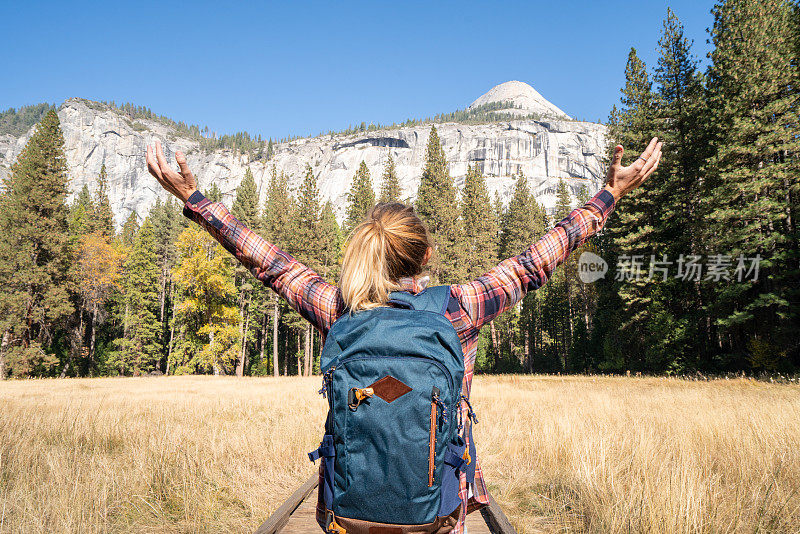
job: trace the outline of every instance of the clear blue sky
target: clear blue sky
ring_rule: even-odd
[[[618,101],[626,57],[632,45],[650,65],[655,63],[657,42],[668,4],[680,16],[704,66],[712,1],[636,2],[308,2],[197,2],[178,5],[170,2],[48,2],[3,0],[0,6],[5,53],[0,94],[0,109],[42,102],[61,102],[72,95],[97,100],[129,101],[178,120],[203,125],[223,134],[241,130],[274,137],[342,129],[362,121],[388,123],[461,109],[495,85],[515,78],[528,83],[570,115],[589,120],[605,119],[612,104]]]

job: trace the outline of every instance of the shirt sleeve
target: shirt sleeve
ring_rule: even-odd
[[[195,191],[186,202],[182,211],[185,216],[199,224],[227,250],[237,258],[256,278],[286,299],[290,306],[325,335],[340,312],[344,307],[339,288],[324,281],[316,272],[300,262],[244,225],[230,213],[223,204],[209,201],[201,192]]]
[[[475,280],[468,283],[453,286],[453,293],[459,300],[475,328],[480,328],[519,302],[528,291],[540,288],[547,282],[555,268],[564,261],[570,253],[599,231],[604,225],[615,204],[613,195],[604,188],[583,206],[575,209],[539,240],[520,254],[505,260]]]

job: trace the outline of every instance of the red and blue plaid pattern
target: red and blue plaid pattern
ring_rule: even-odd
[[[614,198],[607,190],[603,189],[582,207],[575,209],[539,240],[521,253],[505,260],[472,282],[450,286],[452,299],[445,312],[461,339],[465,363],[463,394],[469,398],[480,328],[519,302],[528,291],[537,289],[547,282],[555,268],[565,260],[570,253],[601,229],[614,206]],[[344,304],[338,287],[323,280],[318,274],[240,223],[221,203],[213,203],[196,191],[185,203],[183,214],[202,226],[261,281],[287,300],[289,304],[321,332],[323,338],[344,309]],[[467,513],[489,502],[479,457],[476,461],[475,480],[470,493],[465,474],[461,475],[461,517],[452,534],[462,534]],[[414,293],[424,289],[418,279],[404,278],[399,281],[404,288]],[[466,407],[462,407],[462,420],[466,421]]]

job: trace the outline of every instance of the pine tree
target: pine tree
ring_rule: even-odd
[[[504,208],[499,192],[495,190],[495,193],[492,206],[493,210],[493,214],[495,219],[498,223],[498,228],[496,238],[496,242],[499,247],[500,232],[500,228],[499,223],[503,220],[504,212]]]
[[[253,337],[251,316],[253,300],[257,282],[249,271],[237,262],[235,269],[236,284],[238,291],[238,299],[240,322],[241,349],[238,356],[236,368],[236,375],[240,377],[244,374],[247,356],[248,343]],[[258,192],[252,172],[248,166],[244,177],[236,191],[236,195],[231,211],[234,216],[247,227],[256,230],[260,220],[258,209]]]
[[[271,172],[263,223],[265,238],[291,253],[291,232],[295,218],[293,204],[287,178],[284,174],[278,175],[274,165]],[[274,377],[279,375],[279,326],[281,310],[281,301],[274,292],[270,292],[270,299],[272,311],[272,367]],[[266,316],[263,321],[264,326],[267,322]],[[289,356],[284,354],[284,358]]]
[[[632,271],[626,280],[620,282],[610,275],[598,283],[601,301],[617,299],[624,304],[604,315],[604,322],[598,326],[601,345],[614,349],[603,356],[604,368],[647,370],[648,343],[647,322],[644,318],[650,316],[651,286],[644,278],[645,271],[636,279],[635,265],[644,265],[644,257],[649,259],[653,245],[653,229],[660,221],[658,206],[654,198],[648,195],[648,186],[630,192],[609,218],[606,227],[610,243],[604,257],[612,271],[617,270],[618,264]],[[622,165],[629,165],[639,156],[635,147],[644,147],[656,133],[656,119],[655,96],[646,66],[634,49],[630,50],[625,70],[626,83],[622,91],[620,108],[614,107],[609,118],[610,149],[619,143],[628,148],[623,157]],[[622,362],[617,356],[622,355]]]
[[[546,220],[546,216],[544,210],[535,200],[530,190],[527,178],[520,172],[517,177],[510,201],[501,221],[502,229],[499,246],[501,258],[506,258],[520,254],[534,242],[542,233]]]
[[[101,231],[104,236],[108,239],[114,238],[114,219],[108,195],[108,180],[106,166],[102,163],[98,179],[98,185],[95,193],[94,204],[95,211],[94,214],[96,221],[95,228]]]
[[[49,351],[62,322],[73,310],[70,300],[70,274],[73,260],[68,226],[67,187],[68,179],[63,137],[56,112],[50,109],[44,116],[12,167],[12,174],[3,181],[3,193],[0,199],[0,227],[4,235],[0,248],[0,268],[4,282],[0,292],[0,328],[3,345],[0,349],[0,377],[9,371],[16,376],[48,374],[59,360]]]
[[[575,367],[569,360],[574,335],[575,296],[577,292],[577,274],[576,263],[580,251],[575,250],[567,259],[552,275],[547,287],[547,294],[550,298],[545,311],[550,328],[550,334],[554,342],[554,347],[557,353],[561,371],[576,371]],[[559,179],[556,189],[556,203],[554,213],[554,220],[559,221],[568,216],[572,209],[571,195],[569,189],[563,180]]]
[[[318,252],[320,260],[320,269],[319,273],[325,280],[332,281],[338,279],[340,267],[340,257],[342,250],[342,238],[340,229],[336,219],[331,201],[326,201],[323,207],[321,216],[318,246]]]
[[[348,206],[343,227],[345,235],[349,235],[358,224],[363,221],[367,214],[375,206],[375,196],[370,176],[366,163],[362,161],[352,181],[350,189],[347,195]]]
[[[669,8],[659,42],[660,54],[653,79],[657,86],[655,122],[660,140],[668,146],[657,171],[646,183],[647,196],[659,206],[650,238],[652,253],[647,259],[679,258],[681,254],[699,254],[702,248],[700,227],[697,223],[700,213],[702,166],[709,153],[710,140],[708,136],[706,105],[702,77],[697,70],[697,62],[691,52],[691,42],[685,37],[683,25]],[[654,276],[646,288],[652,299],[649,309],[647,352],[645,357],[649,370],[663,371],[677,363],[684,368],[695,368],[708,358],[710,346],[707,329],[701,318],[704,300],[699,282],[684,281],[673,276],[664,280]]]
[[[338,280],[340,273],[342,247],[344,239],[336,219],[331,201],[326,201],[323,207],[319,228],[319,233],[317,253],[320,261],[318,274],[329,283]],[[313,361],[311,372],[319,372],[319,364],[312,353],[311,357]],[[318,331],[312,328],[310,332],[312,336],[317,337]]]
[[[320,262],[316,255],[317,241],[322,206],[316,178],[311,167],[307,164],[305,175],[297,193],[296,208],[290,212],[295,216],[291,224],[294,236],[289,246],[290,251],[296,258],[316,271],[319,270]]]
[[[223,198],[222,192],[219,187],[216,183],[212,183],[206,190],[203,195],[212,202],[222,202]]]
[[[323,265],[317,254],[319,244],[318,240],[321,224],[321,202],[316,178],[311,167],[307,165],[305,177],[297,194],[297,204],[294,210],[294,220],[291,226],[293,231],[293,255],[299,260],[319,273]],[[312,360],[313,354],[311,346],[312,340],[310,324],[303,320],[296,312],[292,311],[287,320],[298,334],[302,331],[304,335],[303,369],[298,369],[298,374],[310,375],[312,368]]]
[[[287,176],[282,173],[278,175],[276,169],[273,165],[271,172],[261,224],[264,230],[265,238],[283,248],[289,249],[288,239],[293,217],[291,193]]]
[[[500,257],[507,258],[518,255],[531,245],[543,234],[546,218],[543,208],[538,205],[530,191],[527,179],[521,172],[517,178],[508,207],[502,213],[499,245]],[[530,368],[532,364],[532,352],[538,344],[535,339],[531,343],[530,334],[537,329],[534,325],[537,294],[531,293],[524,298],[522,303],[494,321],[496,342],[510,358],[506,363],[498,359],[495,363],[495,370],[519,371],[523,365]]]
[[[256,228],[258,223],[258,190],[252,173],[249,167],[245,170],[245,176],[236,191],[235,199],[231,209],[231,214],[249,228]]]
[[[732,257],[734,269],[740,255],[744,258],[763,258],[758,279],[715,284],[710,312],[719,329],[718,341],[724,350],[748,355],[754,368],[772,370],[800,362],[800,344],[798,340],[798,256],[797,201],[800,185],[797,169],[797,157],[800,141],[798,125],[798,94],[800,90],[797,49],[797,11],[795,3],[785,0],[726,0],[713,8],[714,22],[711,35],[713,45],[708,81],[716,152],[712,159],[706,184],[708,188],[709,252]],[[770,362],[756,356],[764,353],[773,354]]]
[[[178,260],[178,253],[176,245],[177,238],[189,221],[184,217],[180,216],[181,208],[171,196],[165,203],[158,199],[150,212],[149,217],[152,224],[156,243],[156,250],[157,262],[160,267],[159,288],[159,320],[161,324],[161,333],[162,357],[166,360],[165,371],[168,375],[170,369],[169,364],[174,332],[174,321],[169,320],[174,314],[174,281],[172,275],[172,271]]]
[[[426,150],[426,161],[418,191],[416,203],[416,211],[427,225],[434,241],[434,253],[430,263],[430,270],[435,283],[445,284],[463,282],[468,267],[462,239],[463,235],[463,228],[456,197],[456,189],[448,169],[448,164],[436,128],[432,125]]]
[[[123,225],[119,238],[121,242],[125,247],[129,247],[133,245],[135,237],[139,230],[138,216],[135,212],[131,212]]]
[[[569,275],[575,288],[578,302],[575,308],[574,326],[570,354],[571,369],[575,372],[588,372],[595,371],[597,366],[596,358],[598,350],[591,342],[591,335],[598,306],[598,295],[596,283],[583,283],[578,276],[577,267],[583,252],[590,252],[601,256],[598,244],[599,238],[595,237],[581,246],[566,260],[571,271]],[[577,206],[583,206],[589,201],[590,195],[588,187],[584,186],[577,191]]]
[[[124,265],[124,298],[126,312],[123,337],[116,341],[117,350],[109,357],[109,365],[119,370],[121,374],[131,373],[137,375],[154,370],[161,355],[161,328],[159,320],[159,285],[160,269],[156,251],[157,245],[153,226],[148,217],[144,221],[137,233]]]
[[[463,221],[467,255],[471,258],[468,269],[465,274],[468,279],[476,278],[496,265],[498,260],[497,239],[500,224],[495,215],[495,209],[490,200],[484,176],[479,172],[477,166],[469,166],[461,196],[461,216]]]
[[[68,224],[72,243],[75,244],[80,237],[91,233],[95,230],[97,223],[95,216],[96,208],[87,184],[85,184],[69,207]]]
[[[399,202],[400,200],[401,191],[394,161],[390,152],[386,162],[382,178],[379,202],[383,203],[394,202]]]

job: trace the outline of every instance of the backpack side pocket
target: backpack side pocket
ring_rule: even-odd
[[[463,457],[465,446],[462,439],[458,437],[456,442],[448,444],[445,452],[443,469],[442,470],[441,493],[440,509],[437,516],[448,516],[456,509],[461,502],[459,495],[460,484],[459,481],[460,474],[465,464]]]

